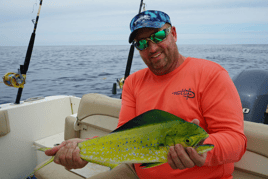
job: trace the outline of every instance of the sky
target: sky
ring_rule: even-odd
[[[166,12],[171,18],[172,25],[176,27],[178,39],[177,44],[268,44],[268,0],[168,0],[143,0],[146,10],[160,10]],[[35,46],[74,45],[129,45],[128,40],[130,32],[129,25],[132,18],[138,13],[140,5],[140,0],[43,0],[38,24],[36,32]],[[0,0],[0,46],[28,46],[31,34],[34,26],[31,20],[36,18],[39,6],[39,0]]]

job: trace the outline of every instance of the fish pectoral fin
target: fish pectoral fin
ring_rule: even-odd
[[[202,154],[211,150],[215,147],[214,146],[213,144],[206,144],[202,145],[198,146],[197,145],[196,150],[198,154]]]
[[[160,162],[157,162],[153,163],[144,163],[139,166],[143,168],[142,169],[150,168],[153,167],[158,166],[163,164],[165,163]]]

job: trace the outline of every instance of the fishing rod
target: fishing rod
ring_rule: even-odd
[[[132,42],[129,53],[127,64],[125,72],[125,79],[129,76],[130,72],[133,59],[134,51],[134,42]],[[139,11],[139,13],[141,13],[141,9],[143,4],[143,0],[141,0]]]
[[[31,36],[28,47],[24,63],[24,65],[20,65],[20,69],[18,69],[18,74],[14,73],[7,73],[3,78],[5,84],[12,87],[19,88],[18,91],[16,99],[15,104],[20,104],[20,101],[26,78],[26,74],[28,70],[32,53],[34,45],[35,37],[35,33],[36,31],[39,18],[39,16],[43,0],[40,0],[39,9],[36,18],[35,23],[33,19],[34,24],[34,28],[32,33]]]
[[[134,51],[134,42],[132,42],[129,53],[128,58],[128,59],[127,63],[124,77],[120,79],[117,79],[117,83],[118,83],[120,88],[122,89],[123,87],[124,82],[129,75],[130,73],[132,63],[133,59]],[[139,11],[138,13],[141,13],[142,5],[146,6],[145,5],[145,3],[144,5],[143,0],[141,0]],[[115,94],[116,94],[116,83],[114,83],[113,86],[112,93]],[[145,6],[144,9],[145,11]]]

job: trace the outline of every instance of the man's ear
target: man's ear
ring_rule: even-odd
[[[172,26],[171,29],[171,33],[173,36],[176,43],[177,41],[177,35],[175,26]]]

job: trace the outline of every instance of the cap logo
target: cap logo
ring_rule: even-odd
[[[134,23],[135,27],[139,21],[150,20],[150,16],[149,15],[145,15],[137,19]]]

